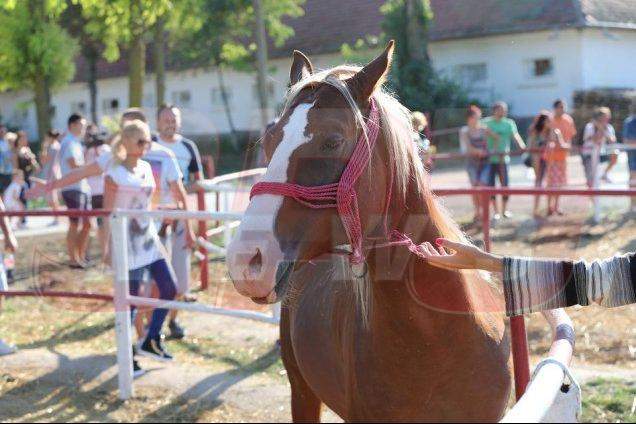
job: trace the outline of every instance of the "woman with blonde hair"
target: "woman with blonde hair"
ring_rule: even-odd
[[[151,135],[147,124],[139,120],[125,122],[120,134],[114,141],[112,147],[113,160],[105,175],[104,208],[108,210],[121,209],[131,209],[150,210],[151,200],[156,187],[152,169],[149,163],[141,159],[150,147]],[[167,259],[167,253],[161,243],[153,220],[148,217],[131,218],[127,243],[130,290],[131,295],[137,295],[145,274],[149,273],[159,289],[159,299],[172,300],[176,297],[176,287],[174,273]],[[173,358],[164,348],[160,332],[168,311],[164,308],[155,308],[146,335],[138,350],[139,354],[163,361],[169,361]]]

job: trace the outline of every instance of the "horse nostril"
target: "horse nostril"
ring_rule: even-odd
[[[262,267],[262,255],[260,249],[256,248],[256,253],[249,262],[249,270],[251,275],[256,275],[260,274]]]

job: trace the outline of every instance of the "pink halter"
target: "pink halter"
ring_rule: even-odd
[[[262,194],[271,194],[291,197],[305,206],[313,209],[336,208],[351,244],[352,252],[350,260],[352,264],[359,264],[364,261],[363,248],[363,238],[357,200],[357,195],[354,185],[370,161],[370,155],[374,148],[379,134],[379,112],[375,101],[371,99],[369,116],[366,126],[366,133],[368,140],[368,147],[365,141],[365,133],[361,134],[350,159],[339,181],[335,183],[317,186],[304,186],[290,183],[270,182],[259,182],[252,187],[250,198]],[[405,236],[394,231],[390,236],[392,241],[383,245],[406,245],[410,247],[413,243]],[[390,185],[387,204],[390,198]]]

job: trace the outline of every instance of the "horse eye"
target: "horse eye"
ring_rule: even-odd
[[[323,144],[323,149],[326,150],[333,150],[335,149],[343,143],[344,139],[344,137],[340,135],[335,135],[328,137],[324,143]]]

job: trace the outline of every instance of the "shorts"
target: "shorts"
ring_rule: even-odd
[[[103,195],[94,195],[92,196],[91,197],[91,208],[94,210],[99,210],[103,209]],[[99,225],[101,225],[103,221],[103,217],[97,217],[97,221]]]
[[[489,170],[488,175],[488,186],[492,187],[496,187],[496,177],[499,176],[500,187],[509,187],[509,179],[508,164],[504,162],[500,163],[490,163],[488,167]],[[503,200],[507,201],[509,197],[508,195],[503,195]],[[492,199],[496,198],[492,195]]]
[[[632,172],[636,172],[636,149],[631,149],[633,150],[627,150],[628,163],[629,171]]]
[[[467,161],[467,170],[469,177],[470,182],[472,186],[482,186],[488,184],[489,164],[485,161]]]
[[[189,289],[191,266],[191,250],[186,245],[186,228],[183,221],[178,221],[170,226],[173,232],[168,231],[164,234],[160,234],[161,241],[170,255],[172,268],[176,277],[176,287],[178,295],[182,295],[188,293]]]
[[[66,190],[61,193],[65,204],[69,210],[91,210],[91,200],[88,194],[84,192],[77,190]],[[80,219],[76,217],[69,217],[70,221],[73,223],[77,223]]]

